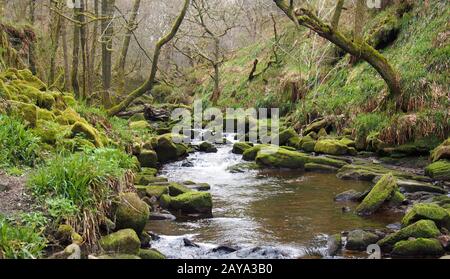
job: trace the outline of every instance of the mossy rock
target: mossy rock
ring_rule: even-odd
[[[341,142],[340,140],[330,139],[324,139],[318,141],[315,146],[314,151],[318,153],[328,154],[333,155],[346,155],[350,153],[349,147],[344,143],[346,142]]]
[[[82,135],[87,139],[91,141],[96,147],[103,147],[103,143],[97,130],[88,124],[81,122],[76,122],[72,127],[71,131],[72,133],[73,138],[74,137],[78,135]]]
[[[158,165],[158,156],[156,152],[152,150],[142,150],[138,156],[137,157],[141,167],[152,168],[156,168]]]
[[[173,197],[190,192],[192,192],[193,191],[189,188],[185,186],[178,183],[170,183],[168,187],[169,189],[169,195]]]
[[[425,171],[426,175],[427,175],[434,179],[439,180],[450,181],[450,160],[440,160],[438,161],[433,163],[426,167]]]
[[[129,127],[133,130],[147,130],[151,128],[150,124],[145,120],[140,120],[142,121],[130,122]]]
[[[303,142],[302,145],[301,149],[305,151],[306,152],[314,152],[315,148],[317,142],[315,141],[305,141],[307,142]]]
[[[418,239],[406,240],[400,241],[395,244],[392,251],[392,255],[398,257],[415,257],[436,256],[440,256],[444,254],[444,249],[440,243],[437,239],[417,238]]]
[[[150,212],[148,205],[143,201],[139,197],[136,193],[123,193],[119,195],[119,200],[116,211],[115,215],[116,219],[116,229],[125,229],[130,228],[134,230],[137,234],[141,234],[149,218]]]
[[[242,163],[239,163],[231,166],[227,168],[227,171],[231,173],[244,173],[250,170],[257,170],[261,168],[259,165],[254,162],[246,162]]]
[[[11,107],[10,115],[19,117],[26,121],[28,126],[33,127],[35,127],[37,122],[37,106],[34,105],[16,101],[9,101],[9,103]]]
[[[287,144],[291,138],[294,138],[299,136],[295,130],[291,128],[284,130],[283,131],[279,133],[279,145],[282,146]]]
[[[267,149],[263,149],[258,152],[256,159],[256,163],[262,166],[278,168],[303,169],[307,161],[306,157],[307,155],[299,152],[286,150],[281,148],[271,148]]]
[[[145,186],[157,183],[168,183],[168,179],[164,177],[156,177],[149,175],[142,174],[138,174],[135,179],[135,184],[139,185],[143,185]]]
[[[299,136],[294,136],[296,137],[291,137],[286,144],[288,146],[295,148],[296,150],[300,150],[302,147],[302,138]]]
[[[187,148],[184,144],[180,143],[174,143],[173,139],[174,135],[170,134],[166,134],[152,139],[152,145],[157,153],[158,154],[158,158],[161,163],[166,163],[172,161],[174,161],[187,154]]]
[[[150,260],[161,260],[166,259],[166,256],[161,253],[155,249],[139,249],[139,251],[138,255],[141,259]]]
[[[269,148],[274,148],[274,146],[272,146],[264,144],[260,144],[250,148],[244,151],[243,155],[243,159],[246,161],[255,161],[256,158],[259,152],[264,149]],[[276,146],[275,148],[277,148]]]
[[[159,199],[162,195],[167,194],[169,194],[169,190],[168,186],[153,185],[145,186],[141,186],[137,185],[136,188],[138,192],[141,196],[146,196],[152,198],[150,197],[155,197]]]
[[[97,259],[104,260],[141,260],[141,258],[140,257],[136,255],[126,254],[108,254],[104,255],[101,255],[97,257]]]
[[[444,159],[450,160],[450,138],[449,138],[440,145],[433,150],[431,154],[431,160],[434,162]]]
[[[72,226],[65,224],[61,224],[58,228],[55,235],[58,240],[61,244],[67,245],[73,243],[80,245],[84,242],[83,238],[74,230]]]
[[[416,222],[420,220],[431,220],[435,222],[438,227],[443,227],[450,230],[450,216],[449,212],[445,209],[435,204],[428,203],[428,204],[424,203],[420,203],[414,205],[405,215],[402,220],[402,225],[407,226]]]
[[[71,108],[68,108],[58,114],[55,121],[62,125],[73,125],[77,122],[82,122],[87,124],[87,122],[83,119],[81,117],[75,110]]]
[[[161,206],[172,210],[180,212],[184,214],[204,214],[210,216],[212,215],[212,198],[210,193],[204,192],[200,192],[193,191],[186,193],[174,197],[167,195],[163,195],[160,200]]]
[[[138,255],[141,243],[137,234],[133,229],[123,229],[111,234],[105,236],[100,239],[99,243],[102,249],[107,252],[125,254]]]
[[[36,88],[41,91],[45,91],[48,89],[47,88],[46,84],[39,79],[39,78],[34,75],[33,75],[31,71],[27,69],[23,69],[25,70],[19,70],[17,71],[18,77],[19,77],[35,88]]]
[[[136,122],[146,120],[145,117],[144,113],[137,113],[135,114],[128,119],[132,122]]]
[[[56,123],[50,121],[38,120],[37,123],[36,128],[32,129],[33,133],[41,139],[41,142],[46,143],[51,145],[55,145],[56,144],[58,139],[63,137],[70,132],[68,127],[61,126]]]
[[[436,185],[436,186],[430,183],[412,180],[398,180],[397,183],[399,187],[403,191],[408,193],[419,192],[423,192],[438,193],[443,194],[447,193],[447,191],[441,187]]]
[[[199,150],[202,152],[209,153],[216,153],[218,151],[216,147],[212,144],[208,142],[204,141],[206,142],[202,142],[199,146]]]
[[[420,220],[415,223],[403,228],[399,231],[389,235],[379,241],[377,244],[385,250],[391,250],[395,244],[400,241],[409,239],[410,237],[417,238],[434,238],[440,235],[440,231],[432,220]]]
[[[55,121],[56,118],[53,112],[50,111],[45,109],[38,108],[37,111],[37,118],[38,120]]]
[[[377,183],[370,192],[356,209],[357,214],[362,215],[368,215],[372,214],[379,209],[384,202],[392,198],[393,194],[396,192],[397,188],[396,178],[391,174],[386,174]]]
[[[237,154],[242,154],[247,150],[253,147],[249,143],[241,142],[236,142],[233,146],[232,153]]]
[[[311,134],[309,133],[314,132],[318,133],[322,128],[327,128],[331,124],[329,120],[327,119],[321,119],[310,124],[304,129],[303,134],[306,135]]]
[[[373,233],[362,230],[352,230],[354,231],[350,231],[347,237],[346,249],[350,250],[365,251],[366,251],[367,247],[372,244],[376,244],[380,237],[377,235]]]
[[[158,172],[159,171],[155,168],[147,168],[143,167],[140,172],[140,173],[138,174],[147,176],[151,176],[155,177]]]

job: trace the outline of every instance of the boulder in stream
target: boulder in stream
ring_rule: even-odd
[[[206,142],[202,142],[198,147],[201,152],[210,153],[216,153],[218,150],[214,145],[210,143],[205,141]]]
[[[100,239],[100,245],[102,249],[106,252],[116,253],[123,254],[132,254],[134,255],[138,253],[141,245],[141,243],[136,233],[133,229],[123,229],[111,234],[105,236]]]
[[[440,160],[433,163],[426,167],[425,171],[426,175],[430,176],[432,178],[437,180],[450,181],[450,160]]]
[[[143,201],[139,197],[136,193],[130,193],[123,193],[119,195],[119,201],[117,205],[117,209],[115,214],[116,220],[116,229],[126,229],[130,228],[134,230],[137,234],[141,234],[149,218],[150,212],[148,205]]]
[[[242,154],[247,150],[253,147],[251,144],[243,142],[236,142],[233,146],[232,153],[237,154]]]
[[[394,195],[397,190],[396,178],[391,174],[387,174],[382,177],[360,204],[356,209],[356,212],[360,215],[369,215],[373,213],[379,209],[384,202],[390,200]]]
[[[347,238],[346,249],[350,250],[365,251],[369,245],[377,243],[377,242],[380,238],[378,235],[367,231],[361,230],[354,230],[349,232]]]
[[[160,202],[163,207],[173,211],[179,212],[183,214],[200,214],[210,216],[212,215],[212,198],[210,193],[204,192],[200,192],[192,191],[173,197],[166,195],[162,195]]]
[[[395,257],[403,257],[434,256],[440,256],[444,254],[444,250],[441,244],[437,239],[418,238],[416,239],[404,240],[396,243],[392,251],[392,255]]]
[[[420,203],[414,205],[405,215],[402,220],[402,225],[407,226],[414,223],[419,220],[431,220],[435,222],[438,227],[443,227],[450,230],[450,215],[449,211],[435,204],[427,203]]]

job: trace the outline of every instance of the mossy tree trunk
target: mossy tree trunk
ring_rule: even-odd
[[[29,47],[29,64],[30,70],[35,76],[37,73],[36,65],[35,48],[35,42],[31,41]],[[29,10],[30,14],[30,21],[31,25],[34,25],[35,21],[35,16],[36,0],[31,0],[30,2],[30,6]]]
[[[332,18],[331,25],[333,30],[337,30],[341,16],[344,5],[344,0],[338,0],[336,4],[335,10]]]
[[[71,80],[72,88],[77,99],[81,97],[80,92],[78,77],[78,73],[80,45],[80,15],[81,9],[76,7],[72,10],[74,10],[74,18],[75,18],[77,22],[74,22],[73,31],[73,36],[72,59],[72,63]]]
[[[110,97],[110,93],[112,78],[112,43],[114,31],[113,24],[113,20],[115,0],[102,0],[101,11],[102,9],[102,16],[109,19],[102,21],[102,32],[103,36],[102,41],[102,72],[103,94],[103,103],[105,107],[110,107],[111,101]]]
[[[50,62],[48,79],[48,83],[51,87],[55,80],[56,66],[56,56],[59,46],[59,40],[61,33],[61,26],[62,22],[61,16],[50,9],[51,23],[51,29],[50,27],[51,32],[50,37],[51,43]],[[54,0],[51,4],[55,10],[61,10],[60,2]]]
[[[390,97],[394,99],[400,97],[402,93],[401,80],[399,72],[392,66],[384,56],[364,41],[356,42],[340,33],[337,29],[333,29],[331,25],[326,23],[317,17],[312,10],[305,8],[301,8],[294,11],[293,0],[289,5],[283,0],[273,0],[278,7],[296,24],[306,27],[313,31],[323,38],[324,38],[331,42],[350,54],[369,63],[381,76],[389,87]]]
[[[108,110],[108,114],[111,116],[117,115],[120,112],[126,109],[135,99],[140,97],[146,93],[151,91],[154,85],[155,80],[158,66],[158,62],[162,47],[163,47],[173,39],[178,31],[186,15],[188,8],[190,4],[190,0],[184,0],[184,5],[169,33],[163,36],[156,44],[154,52],[150,75],[146,82],[145,82],[138,88],[129,94],[122,102]]]

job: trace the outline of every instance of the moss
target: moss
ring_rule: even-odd
[[[67,108],[59,114],[56,118],[56,120],[59,124],[64,125],[72,125],[76,123],[77,122],[86,122],[85,120],[81,118],[81,117],[75,110],[71,108]]]
[[[391,174],[387,174],[382,177],[366,197],[356,209],[356,212],[360,215],[369,215],[375,212],[383,203],[391,198],[397,189],[396,178]]]
[[[76,122],[72,127],[71,130],[73,138],[74,137],[81,134],[82,135],[92,142],[96,147],[103,147],[103,144],[101,138],[100,140],[99,132],[94,128],[88,124],[80,122]]]
[[[174,197],[175,196],[176,196],[190,192],[192,192],[192,190],[183,185],[176,183],[170,183],[168,189],[169,187],[169,195]]]
[[[396,243],[393,248],[392,255],[396,256],[405,257],[430,256],[439,256],[445,253],[444,252],[443,248],[438,240],[436,239],[417,238],[412,240],[404,240]]]
[[[26,81],[32,86],[38,89],[39,90],[43,91],[47,90],[47,87],[44,82],[43,82],[38,78],[34,75],[33,75],[31,71],[27,69],[23,69],[25,70],[18,70],[17,73],[20,77],[22,80]]]
[[[105,260],[138,260],[142,259],[140,257],[136,255],[126,254],[110,254],[106,255],[101,255],[97,257],[98,259]]]
[[[154,177],[156,176],[149,174],[141,173],[137,175],[135,179],[135,184],[142,185],[150,185],[156,183],[166,183],[168,182],[167,178],[163,177]]]
[[[384,249],[388,250],[392,249],[395,244],[400,241],[409,239],[410,237],[417,238],[434,238],[441,234],[433,221],[429,220],[421,220],[408,226],[395,233],[391,234],[380,240],[377,244]]]
[[[141,167],[152,168],[156,168],[158,164],[158,156],[156,152],[152,150],[142,150],[138,156],[137,157],[141,166]]]
[[[101,238],[99,243],[102,249],[107,252],[119,253],[132,254],[138,254],[141,244],[139,239],[135,231],[131,229],[124,229],[108,235]]]
[[[349,154],[349,147],[341,141],[333,139],[325,139],[323,140],[319,140],[316,144],[314,150],[315,152],[333,155],[344,155]]]
[[[33,129],[33,133],[41,139],[41,142],[49,144],[54,145],[56,144],[58,139],[62,139],[64,135],[68,132],[68,129],[57,124],[53,122],[49,121],[42,120],[38,120],[36,127],[36,128]]]
[[[450,160],[442,160],[435,162],[426,167],[425,172],[425,174],[429,176],[434,179],[448,181],[450,180]]]
[[[261,150],[268,148],[274,148],[274,147],[269,145],[261,144],[262,145],[257,145],[248,149],[244,151],[243,155],[243,159],[246,161],[253,161],[257,158],[256,157]]]
[[[329,126],[330,124],[328,119],[323,119],[318,121],[317,121],[310,124],[305,128],[303,134],[306,135],[311,134],[309,133],[314,132],[318,133],[322,128],[325,128]]]
[[[216,153],[218,151],[216,147],[212,144],[208,142],[204,141],[206,142],[202,142],[199,146],[199,150],[202,152],[211,153]]]
[[[232,153],[237,154],[242,154],[247,150],[253,147],[249,144],[244,142],[236,142],[233,146]]]
[[[186,214],[197,214],[195,213],[211,215],[212,213],[212,199],[211,194],[204,192],[197,192],[193,191],[186,193],[182,194],[175,197],[171,197],[167,195],[163,195],[161,198],[161,205],[168,208],[172,210],[179,211]]]
[[[141,259],[150,260],[159,260],[166,259],[166,256],[161,253],[155,249],[139,249],[139,251],[138,255]]]
[[[76,106],[77,102],[75,98],[71,95],[63,95],[62,97],[64,101],[67,106],[72,107]]]
[[[322,157],[308,156],[308,162],[317,164],[329,166],[337,168],[341,168],[347,165],[347,162],[340,160],[332,158],[324,157]]]
[[[301,143],[302,145],[302,138],[299,136],[294,136],[296,137],[291,137],[286,144],[288,146],[295,148],[296,150],[300,150],[302,148]]]
[[[133,122],[130,122],[129,127],[133,130],[145,130],[150,129],[150,125],[147,121],[143,120],[139,121]]]
[[[95,145],[91,142],[90,141],[83,138],[77,137],[76,137],[72,139],[63,139],[61,143],[61,146],[68,150],[72,152],[82,151],[86,149],[94,149]]]
[[[279,145],[282,146],[287,144],[291,138],[298,137],[298,135],[296,131],[294,129],[290,128],[279,133]]]
[[[301,148],[302,149],[306,152],[314,152],[315,148],[317,142],[313,140],[311,141],[303,141]],[[310,138],[308,135],[307,138]]]
[[[129,121],[134,122],[146,120],[145,117],[144,113],[137,113],[130,117]]]
[[[119,197],[119,201],[117,207],[115,215],[116,219],[116,229],[123,229],[132,228],[137,234],[141,234],[149,218],[150,213],[148,205],[140,199],[138,195],[134,193],[122,193]]]
[[[155,151],[157,152],[160,163],[165,163],[176,160],[187,153],[187,147],[183,144],[174,143],[173,137],[177,135],[167,134],[152,139],[152,145]]]
[[[270,149],[264,149],[258,152],[256,159],[256,163],[263,166],[280,168],[303,169],[307,160],[307,155],[299,152],[286,150],[281,148],[276,149],[275,147]]]
[[[431,160],[434,162],[436,162],[442,159],[446,159],[450,160],[450,138],[449,138],[440,145],[433,150],[431,154]]]
[[[435,222],[439,227],[444,227],[450,230],[450,215],[448,211],[441,207],[435,204],[429,204],[421,203],[419,204],[415,204],[405,215],[402,220],[402,225],[407,226],[419,220],[431,220]]]
[[[136,186],[136,188],[141,196],[155,197],[159,199],[162,195],[167,194],[169,194],[169,188],[166,186],[161,186],[157,185],[153,186],[152,185],[148,186]]]
[[[17,116],[25,120],[30,127],[35,127],[37,122],[37,109],[36,105],[19,102],[13,101],[9,101],[10,106],[11,104],[11,109],[10,114],[14,116]]]
[[[54,121],[56,117],[55,117],[54,113],[45,109],[38,108],[37,111],[37,119],[40,120]]]

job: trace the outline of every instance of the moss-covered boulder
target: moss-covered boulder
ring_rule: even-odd
[[[442,227],[450,229],[450,213],[445,209],[435,204],[420,203],[414,205],[406,214],[402,220],[402,225],[407,226],[412,224],[420,220],[431,220],[435,222],[438,227]]]
[[[334,139],[324,139],[318,141],[315,146],[314,151],[318,153],[328,154],[333,155],[345,155],[349,154],[351,155],[355,154],[356,150],[356,149],[353,148],[346,145],[347,141],[343,141]]]
[[[159,161],[162,163],[166,163],[172,161],[174,161],[187,154],[187,147],[182,143],[175,143],[173,140],[176,135],[166,134],[152,139],[152,145],[158,156]]]
[[[287,145],[287,144],[291,138],[299,137],[296,131],[294,129],[290,128],[289,129],[283,130],[283,131],[279,133],[279,144],[280,146]]]
[[[139,197],[136,193],[123,193],[119,195],[119,199],[115,215],[116,219],[116,228],[120,230],[130,228],[134,230],[137,234],[141,234],[149,218],[150,213],[148,205],[143,201]]]
[[[450,138],[449,138],[440,145],[433,150],[431,154],[431,160],[434,162],[445,159],[450,160]]]
[[[425,171],[426,175],[427,175],[434,179],[439,180],[450,181],[450,160],[440,160],[433,163],[426,167]]]
[[[244,151],[243,155],[243,159],[246,161],[255,161],[256,157],[258,154],[258,152],[264,149],[276,148],[278,148],[273,146],[262,144],[261,144],[250,148]]]
[[[306,152],[314,152],[317,141],[310,136],[307,136],[303,137],[300,144],[301,144],[301,149],[305,151]]]
[[[373,233],[362,230],[353,230],[348,233],[347,240],[346,249],[351,250],[366,251],[367,247],[372,244],[376,244],[380,237],[377,235]]]
[[[155,197],[159,199],[162,195],[167,194],[169,194],[169,190],[168,186],[161,186],[157,185],[143,186],[137,185],[136,188],[140,196],[144,197],[145,196],[152,198],[150,197]]]
[[[204,192],[200,192],[192,191],[173,197],[166,195],[162,195],[160,202],[162,206],[171,210],[179,212],[185,214],[201,214],[211,216],[212,214],[212,198],[210,193]]]
[[[325,129],[331,125],[331,123],[329,119],[325,118],[326,119],[322,119],[315,121],[307,126],[306,127],[303,132],[303,135],[307,135],[311,133],[311,132],[315,132],[318,133],[321,129],[325,128]]]
[[[218,151],[216,147],[212,144],[208,142],[204,141],[206,142],[202,142],[198,147],[201,152],[210,153],[216,153]]]
[[[170,183],[168,187],[169,191],[169,195],[173,197],[190,192],[192,192],[193,191],[189,188],[185,186],[178,183]]]
[[[81,122],[77,122],[72,126],[71,130],[73,138],[74,137],[78,135],[80,135],[91,141],[96,147],[103,147],[103,145],[99,132],[89,124]]]
[[[135,179],[135,184],[138,185],[145,185],[143,186],[158,184],[158,185],[163,184],[168,184],[168,179],[164,177],[156,177],[148,175],[142,174],[138,174]]]
[[[25,120],[28,126],[33,127],[35,127],[37,122],[38,117],[37,114],[37,109],[38,109],[35,105],[21,102],[17,101],[9,101],[10,107],[11,107],[10,114],[11,115],[19,117]]]
[[[156,152],[152,150],[147,150],[143,149],[145,150],[141,150],[140,154],[137,157],[141,167],[152,168],[156,168],[158,165],[158,156]]]
[[[237,154],[242,154],[247,150],[253,147],[249,143],[241,142],[236,142],[233,146],[232,153]]]
[[[129,123],[129,127],[133,130],[147,130],[151,128],[150,124],[148,122],[144,120],[140,120],[140,121],[131,122]]]
[[[397,232],[391,234],[380,240],[377,244],[385,250],[391,250],[395,244],[400,241],[409,239],[410,237],[417,238],[434,238],[441,234],[439,230],[433,221],[429,220],[421,220],[408,226],[403,228]]]
[[[440,256],[444,254],[444,250],[440,243],[437,239],[417,238],[418,239],[405,240],[398,242],[395,244],[391,254],[397,257],[415,257],[436,256]]]
[[[362,215],[369,215],[373,213],[379,209],[383,203],[391,198],[397,189],[396,178],[391,174],[387,174],[382,177],[360,204],[356,209],[357,214]]]
[[[124,229],[108,235],[101,238],[99,243],[101,247],[105,252],[125,254],[138,254],[141,243],[137,234],[133,229]]]
[[[306,154],[294,151],[290,151],[282,148],[271,148],[269,149],[264,149],[258,152],[256,159],[256,163],[262,166],[278,168],[303,169],[307,161]]]
[[[139,251],[138,255],[141,259],[148,260],[161,260],[166,259],[166,256],[161,253],[155,249],[139,249]]]
[[[296,150],[300,150],[302,147],[302,137],[298,136],[294,136],[296,137],[291,137],[286,144],[288,146],[295,148]]]

